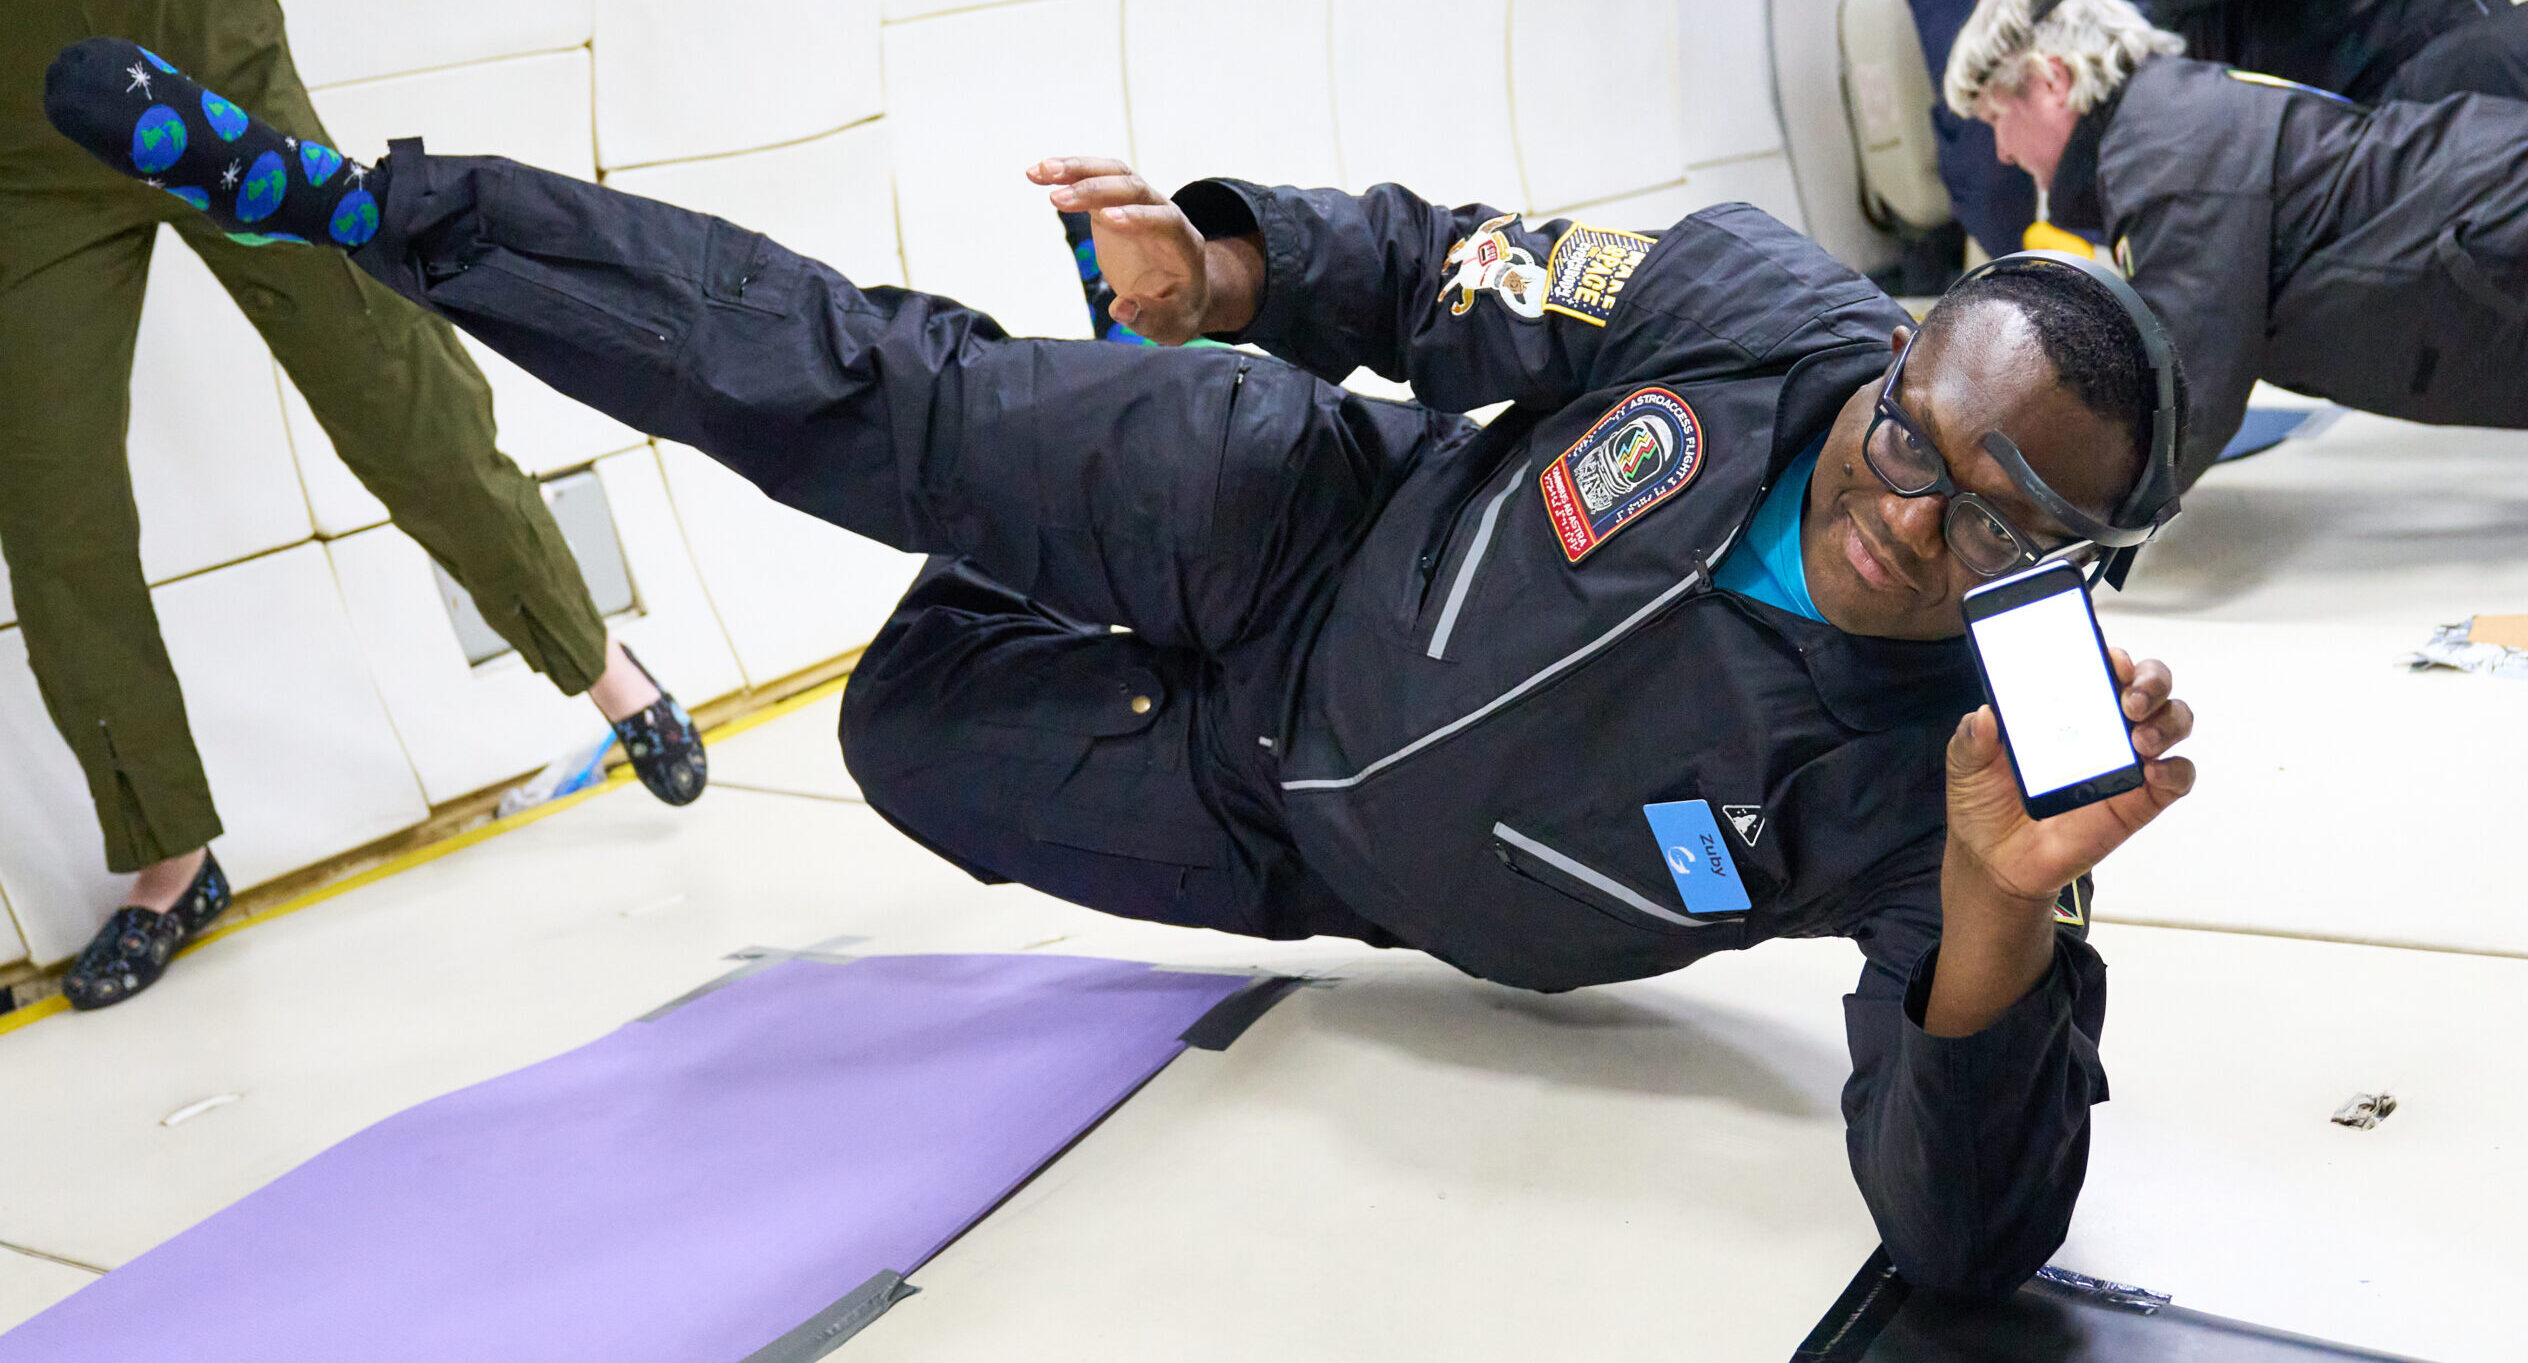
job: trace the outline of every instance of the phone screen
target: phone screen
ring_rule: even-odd
[[[2086,596],[2074,581],[2073,589],[2049,594],[1971,622],[1976,648],[2026,794],[2030,800],[2137,765],[2112,675],[2107,671]]]

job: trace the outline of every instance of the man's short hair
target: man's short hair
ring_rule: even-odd
[[[1923,322],[1925,331],[1941,332],[1971,308],[1988,303],[2006,305],[2028,321],[2060,382],[2094,413],[2124,424],[2132,434],[2133,456],[2128,490],[2147,475],[2158,397],[2156,380],[2137,324],[2105,287],[2064,267],[2000,269],[1970,280],[1945,294]],[[2183,450],[2187,423],[2188,389],[2183,367],[2172,350],[2177,414],[2175,449]],[[2121,508],[2101,508],[2110,515]]]
[[[2149,56],[2184,52],[2184,39],[2156,27],[2127,0],[2060,0],[2049,7],[2043,0],[1981,0],[1960,30],[1952,48],[1943,83],[1946,103],[1960,118],[1976,118],[1976,105],[1987,92],[2013,94],[2025,87],[2033,63],[2047,57],[2061,58],[2072,77],[2070,105],[2075,113],[2087,113],[2114,92]]]

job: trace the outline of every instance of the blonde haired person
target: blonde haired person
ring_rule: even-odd
[[[2175,55],[2180,43],[2121,0],[1985,0],[1961,31],[1943,83],[1951,108],[1992,125],[1999,155],[2049,189],[2053,222],[2100,236],[2168,327],[2192,381],[2192,421],[2178,467],[2184,483],[2201,476],[2237,430],[2256,379],[2383,414],[2432,423],[2528,428],[2528,386],[2516,382],[2528,361],[2528,160],[2528,104],[2473,95],[2372,107],[2289,81]]]

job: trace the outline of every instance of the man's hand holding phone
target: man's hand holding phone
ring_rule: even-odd
[[[1988,705],[1965,717],[1947,748],[1948,841],[1942,884],[1944,919],[1942,954],[1922,1025],[1935,1035],[1962,1036],[1979,1031],[2034,985],[2054,960],[2053,908],[2060,889],[2088,871],[2192,788],[2196,772],[2190,759],[2168,755],[2193,729],[2192,709],[2172,695],[2173,677],[2165,664],[2153,659],[2139,662],[2118,648],[2108,653],[2144,781],[2133,789],[2039,820],[2030,816],[1994,710]]]
[[[1948,745],[1947,804],[1951,850],[1964,852],[1998,888],[2018,899],[2042,899],[2050,906],[2060,888],[2085,873],[2190,789],[2196,774],[2191,760],[2166,755],[2192,731],[2193,714],[2185,702],[2173,698],[2171,670],[2156,658],[2136,662],[2120,648],[2108,652],[2135,752],[2143,759],[2143,783],[2134,789],[2038,821],[2029,817],[1992,706],[1981,707],[1962,721]]]

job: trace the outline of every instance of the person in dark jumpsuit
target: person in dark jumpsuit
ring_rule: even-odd
[[[2149,0],[2138,7],[2155,24],[2184,41],[2184,55],[2279,77],[2360,100],[2433,100],[2463,91],[2528,98],[2528,11],[2505,0]],[[1942,103],[1932,110],[1940,170],[1957,219],[1990,255],[2016,251],[2036,214],[2035,183],[1998,157],[1989,126]],[[1908,0],[1934,81],[1940,81],[1959,33],[1978,6],[1974,0]],[[2040,17],[2046,7],[2039,1],[2016,12]],[[2051,221],[2068,228],[2057,210]]]
[[[2180,480],[2197,479],[2238,429],[2256,379],[2367,411],[2433,424],[2528,428],[2528,164],[2528,103],[2476,95],[2368,106],[2270,77],[2164,54],[2127,64],[2108,51],[2053,53],[2021,26],[1998,62],[1980,71],[1951,67],[1948,99],[1993,124],[2002,155],[2049,185],[2056,221],[2097,231],[2166,324],[2187,368],[2194,400]],[[2117,24],[2148,26],[2123,0],[2064,0],[2114,15]],[[2080,66],[2099,74],[2086,105],[2075,90]],[[2003,6],[2025,0],[1996,0],[1993,22],[2007,26]]]
[[[2003,431],[2077,507],[2163,512],[2169,471],[2145,460],[2153,393],[2133,325],[2099,285],[2058,265],[1990,277],[1914,334],[1908,314],[1814,245],[1748,205],[1721,205],[1652,235],[1431,205],[1392,185],[1361,196],[1205,180],[1168,202],[1115,162],[1046,161],[1029,172],[1063,210],[1090,212],[1116,318],[1161,347],[1011,338],[981,312],[903,288],[863,288],[739,225],[488,157],[436,157],[405,141],[369,177],[375,204],[293,181],[266,218],[302,235],[360,238],[356,263],[563,390],[642,429],[704,449],[783,503],[934,559],[865,656],[842,707],[844,752],[873,809],[967,871],[1123,915],[1274,939],[1326,934],[1424,950],[1473,975],[1541,991],[1654,975],[1777,936],[1848,936],[1867,960],[1846,1012],[1855,1071],[1843,1097],[1853,1172],[1898,1266],[1928,1288],[2006,1293],[2059,1245],[2085,1171],[2106,980],[2085,933],[2087,871],[2191,787],[2192,765],[2168,753],[2193,723],[2162,664],[2117,658],[2147,784],[2040,824],[2028,821],[1963,641],[1958,596],[1981,580],[1956,549],[2081,552],[1977,442]],[[63,54],[47,97],[56,124],[114,165],[147,109],[108,78],[127,50],[92,43]],[[1874,470],[1899,455],[1946,467],[1952,493],[1903,498]],[[1414,384],[1420,403],[1373,401],[1326,381],[1361,364]],[[1174,345],[1202,334],[1255,342],[1281,358]],[[1654,810],[1701,821],[1699,835],[1653,838]],[[1485,428],[1457,413],[1505,398],[1515,405]]]

